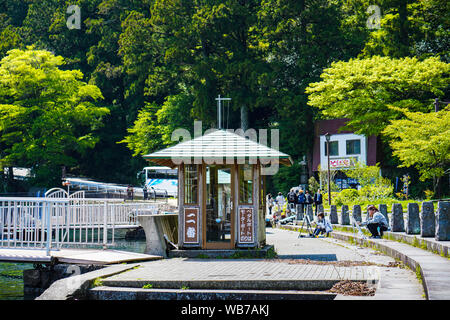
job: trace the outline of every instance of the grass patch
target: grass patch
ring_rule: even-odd
[[[92,283],[91,288],[93,288],[103,286],[103,282],[102,280],[104,279],[100,278],[96,278]]]
[[[150,284],[145,284],[145,285],[141,287],[144,289],[152,289],[153,288],[153,284],[148,283]]]
[[[421,272],[421,269],[419,265],[417,265],[416,268],[415,273],[417,278],[422,285],[423,280]]]

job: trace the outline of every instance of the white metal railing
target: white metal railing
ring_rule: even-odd
[[[138,226],[137,215],[141,213],[157,213],[157,205],[153,203],[139,202],[125,202],[119,199],[54,198],[0,198],[0,248],[46,248],[48,253],[51,249],[55,249],[70,245],[101,245],[105,247],[114,243],[114,230],[118,228],[126,228]]]

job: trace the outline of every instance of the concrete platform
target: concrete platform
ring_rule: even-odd
[[[372,285],[379,283],[374,297],[358,297],[337,295],[334,299],[401,299],[422,300],[423,291],[413,272],[408,269],[386,266],[396,260],[385,255],[381,255],[370,248],[360,247],[333,238],[319,239],[298,238],[296,232],[277,229],[267,229],[267,242],[274,246],[278,255],[278,259],[220,259],[214,258],[202,259],[176,258],[138,263],[132,268],[127,265],[116,265],[129,268],[118,271],[113,267],[103,268],[103,274],[92,272],[78,276],[89,280],[90,286],[85,285],[79,292],[84,292],[79,298],[120,300],[125,299],[188,299],[207,300],[272,299],[278,295],[277,299],[331,299],[330,295],[325,291],[340,280],[365,281]],[[50,288],[47,297],[59,296],[57,290],[66,283],[75,281],[70,278],[59,280],[59,287]],[[315,258],[308,261],[298,260],[297,256]],[[61,299],[66,299],[67,295],[59,295]]]
[[[189,258],[217,258],[236,257],[259,258],[266,258],[269,252],[274,249],[274,245],[267,245],[263,248],[259,249],[252,249],[238,248],[231,250],[202,250],[194,249],[176,250],[172,250],[168,253],[170,258],[178,258],[182,257]]]
[[[143,254],[117,250],[89,249],[70,249],[52,250],[49,257],[46,254],[46,250],[36,249],[0,249],[0,261],[9,262],[30,263],[53,264],[63,263],[66,264],[107,265],[112,264],[134,262],[156,260],[163,258],[160,256]]]
[[[361,281],[375,280],[369,266],[363,266],[341,267],[332,265],[303,264],[295,264],[278,260],[240,259],[236,260],[220,259],[215,260],[175,258],[172,259],[141,263],[141,267],[103,280],[103,286],[138,288],[151,284],[153,288],[176,289],[186,287],[193,289],[259,290],[303,290],[307,291],[320,290],[328,290],[336,283],[342,280]]]
[[[89,290],[88,297],[91,300],[204,300],[294,300],[335,300],[336,294],[324,292],[304,291],[289,291],[261,290],[257,291],[251,290],[203,290],[181,289],[153,289],[131,288],[107,287],[102,286]]]

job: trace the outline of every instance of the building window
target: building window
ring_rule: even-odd
[[[331,141],[329,142],[330,150],[330,156],[338,156],[339,154],[339,152],[338,141]],[[324,144],[325,156],[329,155],[327,153],[327,143],[326,140]]]
[[[197,204],[198,200],[198,169],[197,165],[185,165],[184,178],[184,203],[187,204]]]
[[[239,202],[242,204],[253,204],[253,166],[251,165],[240,165],[239,168]]]
[[[347,140],[346,143],[346,154],[349,155],[360,154],[361,152],[360,144],[360,140]]]

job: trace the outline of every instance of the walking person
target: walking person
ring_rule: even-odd
[[[272,209],[274,205],[274,200],[270,192],[269,194],[267,194],[266,202],[268,210],[270,216],[272,216]]]
[[[305,194],[304,193],[302,189],[300,189],[299,192],[297,200],[298,208],[297,216],[297,220],[301,220],[303,219],[304,211],[304,207],[306,200]]]
[[[276,198],[277,210],[276,214],[281,216],[283,208],[285,201],[284,197],[281,192],[279,192],[277,197]]]
[[[127,191],[127,195],[129,200],[133,200],[134,198],[134,191],[132,186],[130,185],[128,185]]]
[[[144,186],[143,190],[143,194],[144,200],[147,200],[148,198],[148,191],[147,186]]]
[[[367,221],[362,223],[358,222],[357,221],[358,225],[367,226],[367,228],[371,233],[372,234],[371,238],[379,239],[383,236],[383,232],[388,230],[389,226],[386,219],[383,214],[379,212],[377,208],[373,205],[368,206],[369,219]]]
[[[323,197],[322,196],[321,191],[319,188],[316,193],[314,195],[314,199],[313,199],[315,207],[315,215],[317,215],[319,205],[322,205],[323,201]]]

